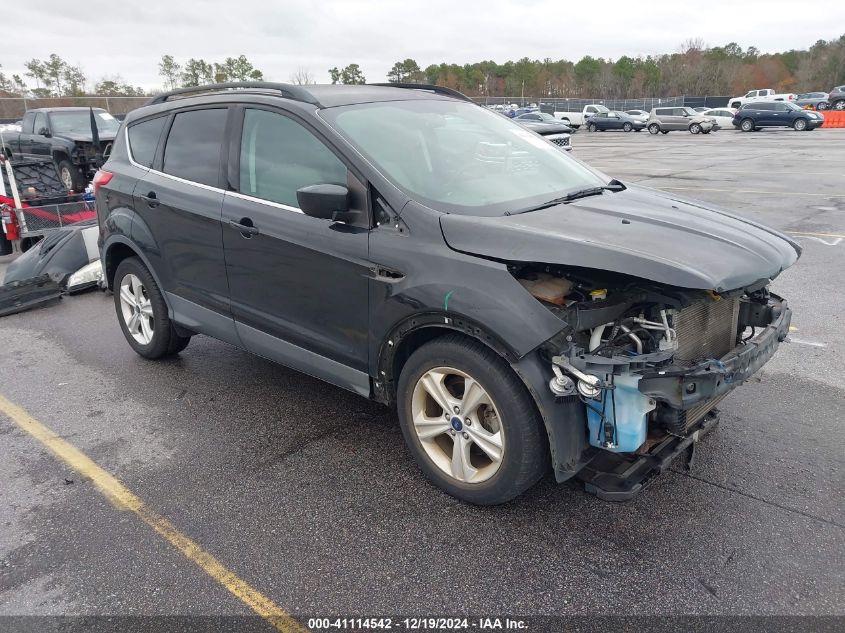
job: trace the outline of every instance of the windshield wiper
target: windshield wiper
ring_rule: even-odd
[[[602,186],[590,187],[570,192],[563,196],[551,200],[538,205],[510,212],[505,212],[505,215],[514,215],[543,209],[560,204],[564,204],[574,200],[595,195],[600,195],[605,191],[618,192],[626,189],[625,185],[616,179],[612,179],[607,185]]]

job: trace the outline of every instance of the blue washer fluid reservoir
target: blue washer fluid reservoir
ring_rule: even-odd
[[[590,445],[616,452],[632,452],[638,449],[645,441],[647,433],[647,414],[656,408],[656,402],[638,391],[640,376],[628,374],[613,376],[615,389],[602,391],[602,399],[588,401],[587,414]],[[605,433],[601,412],[610,423],[614,422],[614,397],[615,399],[616,427],[613,447],[604,447]],[[612,376],[606,375],[602,378],[608,382]]]

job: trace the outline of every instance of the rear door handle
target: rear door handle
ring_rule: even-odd
[[[239,231],[244,238],[249,238],[260,233],[259,229],[253,225],[251,220],[248,218],[242,218],[240,222],[233,220],[229,220],[229,226]]]
[[[153,191],[151,191],[145,195],[139,196],[144,200],[145,200],[149,207],[154,208],[159,206],[160,202],[157,198],[157,194]]]

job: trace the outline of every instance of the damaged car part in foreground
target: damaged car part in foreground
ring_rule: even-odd
[[[104,195],[96,197],[105,281],[114,291],[117,320],[130,347],[152,360],[182,352],[196,333],[209,335],[396,408],[405,441],[425,475],[448,493],[475,504],[502,503],[527,490],[552,466],[558,481],[579,477],[589,491],[608,499],[628,498],[714,426],[717,402],[766,363],[788,332],[790,312],[785,301],[769,292],[769,283],[799,258],[800,248],[785,235],[722,210],[611,179],[561,152],[556,145],[448,89],[434,86],[299,86],[247,83],[191,88],[164,94],[127,116],[110,158],[96,179]],[[182,159],[202,154],[206,162],[185,167]]]
[[[95,220],[88,220],[52,230],[42,239],[8,265],[0,291],[0,315],[34,308],[56,299],[63,293],[73,294],[99,285],[102,278],[102,268],[96,243],[99,230]]]

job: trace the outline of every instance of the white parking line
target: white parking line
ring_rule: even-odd
[[[825,343],[804,340],[789,336],[787,340],[792,343],[800,345],[808,346],[818,348],[823,348],[827,346]]]

